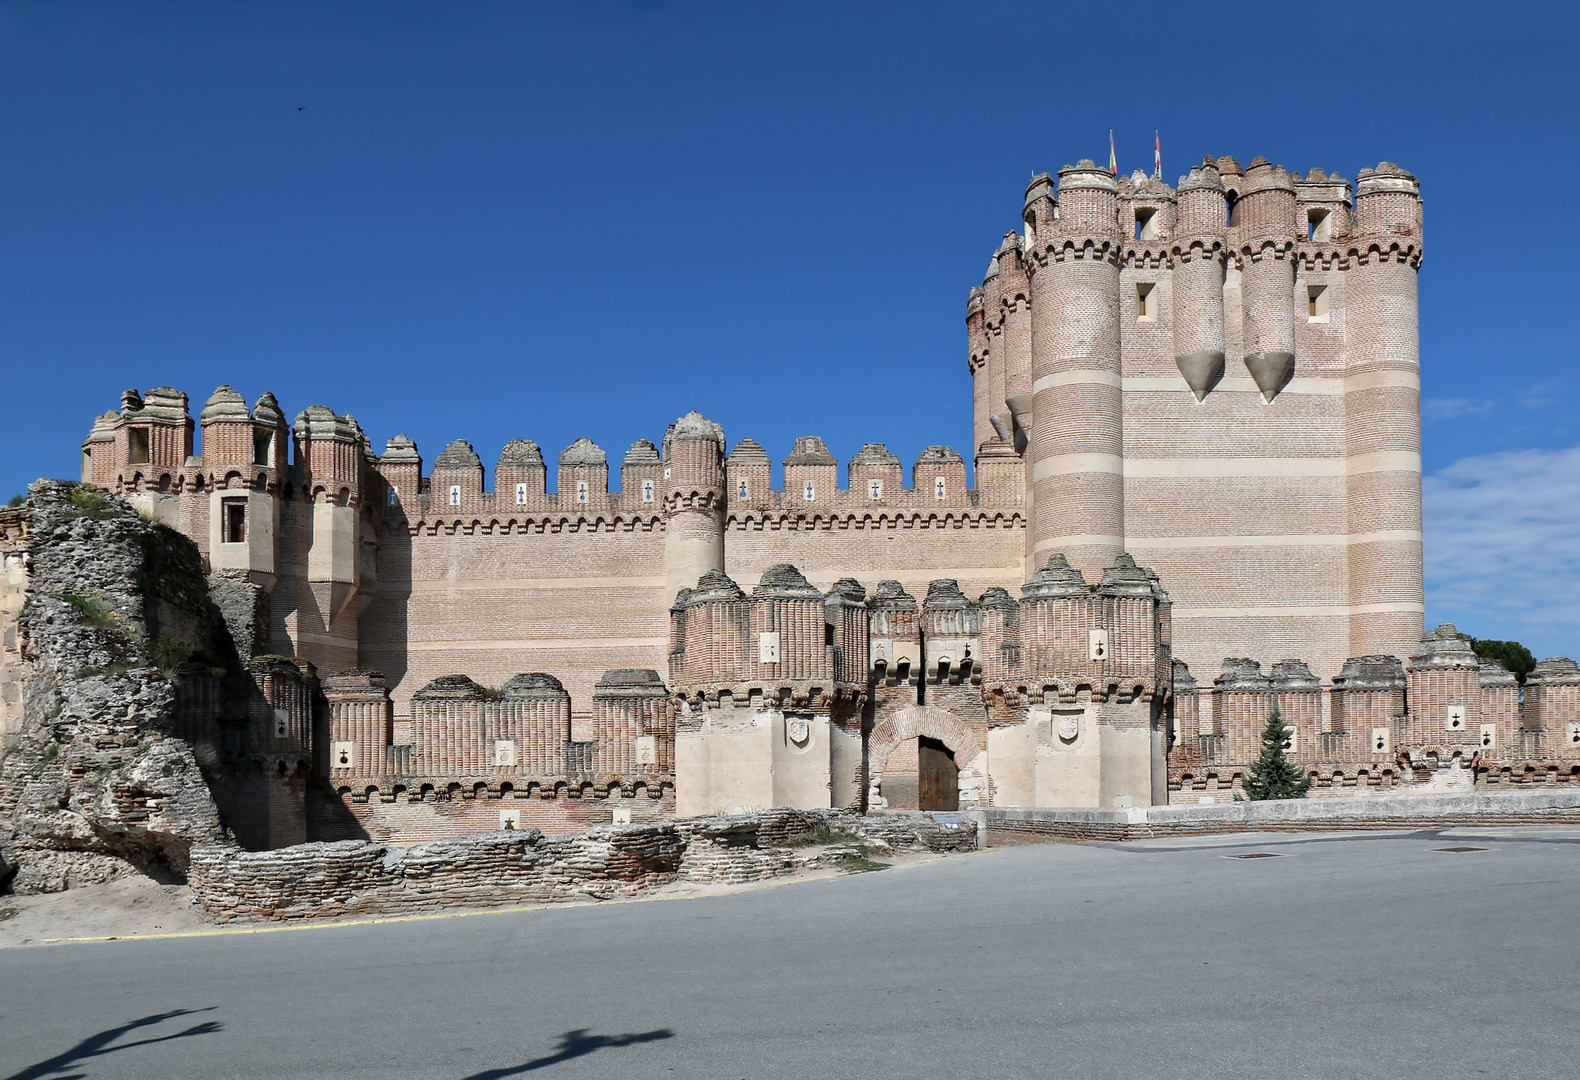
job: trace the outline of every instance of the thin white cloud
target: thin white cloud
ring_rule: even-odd
[[[1475,637],[1520,639],[1539,656],[1580,652],[1580,468],[1580,446],[1566,449],[1507,451],[1462,459],[1424,479],[1426,594],[1429,625],[1441,620],[1451,621]]]
[[[1461,398],[1446,399],[1440,398],[1428,398],[1421,401],[1423,421],[1427,423],[1451,420],[1466,416],[1483,416],[1491,413],[1496,406],[1496,402],[1491,400],[1478,401]]]
[[[1561,379],[1551,378],[1533,383],[1524,388],[1518,399],[1521,405],[1529,409],[1538,409],[1545,408],[1557,403],[1562,383]]]

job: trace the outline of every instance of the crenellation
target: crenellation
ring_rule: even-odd
[[[828,500],[838,489],[838,462],[828,450],[822,439],[815,436],[804,436],[797,439],[791,452],[783,461],[784,501],[811,504],[821,499]]]
[[[1138,168],[1132,175],[1119,179],[1118,210],[1122,235],[1133,241],[1131,258],[1142,257],[1143,253],[1166,247],[1176,231],[1178,216],[1178,194],[1159,178],[1148,176]]]
[[[663,463],[657,448],[647,439],[639,439],[632,444],[622,461],[621,470],[621,500],[622,504],[643,503],[651,506],[663,501]]]
[[[433,460],[431,476],[431,488],[436,494],[445,512],[459,512],[476,511],[482,507],[485,489],[484,470],[479,456],[466,440],[454,440]]]
[[[900,459],[880,443],[866,443],[852,458],[847,466],[849,490],[875,504],[880,504],[887,498],[892,498],[904,489],[904,472]]]
[[[594,504],[606,505],[608,493],[608,475],[607,456],[603,450],[586,437],[581,437],[560,453],[556,481],[558,502],[562,508],[581,508]]]
[[[502,502],[511,506],[543,506],[546,502],[546,468],[541,450],[535,441],[512,438],[502,449],[495,467],[496,507]]]

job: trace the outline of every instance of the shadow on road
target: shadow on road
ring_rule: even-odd
[[[198,1035],[216,1033],[222,1030],[222,1025],[213,1021],[202,1023],[175,1033],[117,1045],[108,1045],[123,1035],[178,1017],[213,1010],[213,1006],[203,1009],[176,1010],[148,1016],[90,1036],[65,1052],[35,1064],[3,1080],[83,1080],[88,1074],[84,1072],[67,1072],[95,1058],[118,1051]]]
[[[574,1029],[559,1036],[559,1047],[555,1053],[528,1061],[517,1066],[486,1070],[466,1076],[463,1080],[500,1080],[569,1060],[598,1050],[672,1038],[675,1034],[670,1028],[665,1028],[639,1033],[630,1033],[608,1036],[587,1034],[588,1029]]]

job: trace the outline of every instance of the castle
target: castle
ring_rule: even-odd
[[[798,438],[774,488],[767,450],[692,412],[626,452],[611,492],[607,453],[584,437],[559,453],[553,493],[540,447],[524,439],[505,445],[489,479],[474,447],[457,439],[430,462],[401,434],[377,453],[353,417],[313,404],[289,422],[271,393],[253,402],[222,385],[193,419],[179,390],[127,391],[82,444],[82,481],[119,493],[197,543],[216,578],[252,588],[257,602],[235,633],[269,702],[227,751],[301,780],[253,840],[263,846],[309,836],[290,822],[305,783],[326,782],[365,829],[392,837],[566,822],[769,807],[1123,806],[1230,797],[1275,703],[1290,724],[1290,750],[1328,789],[1379,790],[1454,777],[1509,781],[1580,777],[1580,672],[1571,661],[1545,661],[1524,692],[1448,629],[1423,636],[1417,285],[1423,224],[1417,179],[1389,163],[1344,178],[1210,157],[1172,187],[1141,174],[1118,178],[1087,160],[1030,181],[1019,232],[1005,235],[966,311],[974,423],[974,487],[956,450],[929,446],[910,470],[881,444],[867,444],[841,469],[820,437]]]

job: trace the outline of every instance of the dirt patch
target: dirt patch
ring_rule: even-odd
[[[59,893],[0,897],[0,947],[42,943],[52,939],[79,937],[134,937],[214,928],[193,905],[188,887],[160,884],[136,875],[100,885],[86,886]]]
[[[102,885],[79,887],[62,893],[0,897],[0,948],[64,942],[74,938],[131,938],[196,931],[221,931],[222,926],[204,919],[187,886],[162,885],[140,877],[130,877]],[[646,896],[655,898],[714,896],[796,881],[834,878],[850,872],[841,860],[810,859],[802,869],[758,883],[731,884],[678,881],[651,890]],[[896,868],[906,868],[955,854],[921,851],[902,851],[882,856],[887,864]],[[245,922],[230,925],[230,929],[263,928],[278,924]],[[454,913],[491,908],[456,905]],[[352,920],[326,919],[313,922],[332,923]],[[820,854],[815,848],[805,854]]]

